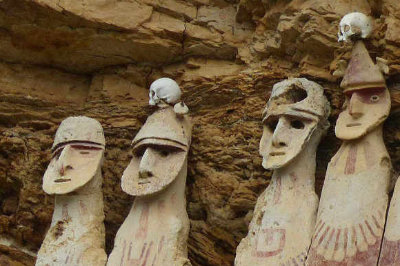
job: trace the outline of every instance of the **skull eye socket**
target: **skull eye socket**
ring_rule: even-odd
[[[346,32],[350,31],[351,28],[350,25],[345,25],[344,28],[344,32],[348,33]]]

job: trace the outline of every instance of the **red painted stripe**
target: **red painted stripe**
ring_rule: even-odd
[[[344,174],[348,175],[350,174],[354,174],[355,170],[355,168],[357,157],[357,146],[353,145],[350,149],[348,153],[346,164],[344,171]]]
[[[336,236],[335,243],[334,251],[336,252],[338,250],[339,246],[339,239],[341,231],[341,229],[338,229]]]
[[[325,237],[329,231],[330,230],[330,226],[327,226],[326,230],[324,232],[321,236],[317,245],[318,248],[322,242],[325,238]]]

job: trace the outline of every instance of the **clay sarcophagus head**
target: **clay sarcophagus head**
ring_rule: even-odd
[[[378,66],[374,64],[363,42],[357,40],[352,52],[352,56],[340,86],[344,89],[346,100],[343,109],[338,118],[336,125],[335,132],[337,137],[343,140],[350,140],[359,138],[369,133],[382,124],[389,114],[391,105],[389,89],[387,89],[384,78]]]
[[[124,172],[122,179],[122,189],[127,193],[131,195],[138,196],[150,195],[162,190],[175,180],[178,175],[185,167],[191,139],[191,124],[189,118],[180,111],[182,109],[187,109],[185,105],[178,103],[174,107],[165,104],[148,118],[146,122],[135,137],[132,143],[133,158]]]
[[[285,80],[274,85],[271,95],[263,114],[263,135],[260,144],[260,153],[263,157],[263,167],[267,169],[276,169],[284,166],[291,162],[303,149],[308,142],[315,131],[325,131],[329,125],[327,119],[329,115],[330,111],[329,105],[323,93],[323,88],[316,83],[303,78]]]
[[[59,127],[56,134],[52,149],[52,159],[44,175],[43,182],[43,190],[49,194],[65,194],[76,190],[87,184],[96,174],[99,171],[104,154],[105,144],[105,140],[101,124],[97,120],[84,116],[70,117],[64,120]]]

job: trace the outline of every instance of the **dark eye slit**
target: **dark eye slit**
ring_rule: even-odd
[[[137,155],[135,156],[139,157],[143,156],[144,153],[147,148],[147,145],[144,145],[139,147],[133,151],[134,155]]]
[[[266,122],[266,126],[268,126],[268,128],[272,131],[274,131],[278,123],[278,120],[276,119],[270,119]]]
[[[75,149],[86,150],[99,150],[102,148],[90,146],[80,145],[71,145],[71,147]]]
[[[298,120],[293,120],[290,122],[291,126],[292,127],[298,129],[303,129],[305,125],[304,124],[302,121]]]
[[[134,155],[138,156],[139,157],[143,156],[143,155],[147,148],[151,147],[152,148],[157,151],[163,156],[167,156],[172,153],[180,151],[182,151],[180,148],[171,146],[163,145],[157,145],[147,144],[136,148],[136,149],[133,150]]]

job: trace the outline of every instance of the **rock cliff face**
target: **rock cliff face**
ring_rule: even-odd
[[[53,208],[53,199],[41,190],[42,177],[50,158],[50,149],[56,129],[63,119],[72,115],[84,115],[98,119],[104,127],[107,145],[103,170],[107,253],[111,251],[115,234],[128,212],[133,199],[120,189],[120,178],[130,159],[130,142],[152,111],[148,105],[148,87],[154,79],[164,76],[171,77],[179,83],[184,93],[183,97],[194,120],[193,138],[189,162],[187,189],[188,210],[191,226],[189,241],[189,257],[194,265],[232,265],[236,247],[245,235],[257,197],[268,185],[271,173],[262,169],[258,146],[262,134],[261,114],[273,84],[286,77],[306,77],[323,85],[333,109],[330,119],[332,126],[318,149],[317,190],[321,190],[327,164],[341,143],[334,136],[333,128],[344,99],[339,87],[340,77],[334,76],[350,55],[350,45],[336,42],[339,19],[348,12],[361,11],[374,17],[376,30],[367,45],[372,57],[388,59],[389,71],[387,82],[392,95],[392,112],[385,124],[385,139],[395,170],[400,170],[400,118],[398,114],[400,103],[400,10],[397,0],[200,0],[0,0],[0,265],[33,265],[36,253],[50,224]]]

